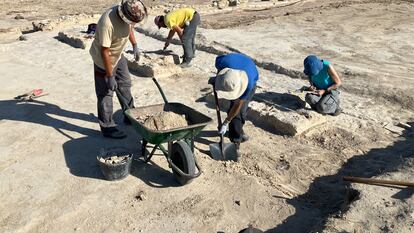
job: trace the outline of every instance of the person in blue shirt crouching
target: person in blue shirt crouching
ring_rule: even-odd
[[[245,55],[237,53],[230,53],[232,54],[221,55],[216,58],[215,66],[217,69],[217,76],[208,81],[213,84],[214,84],[218,97],[230,100],[230,107],[227,113],[227,116],[220,129],[219,133],[223,135],[229,130],[229,140],[238,145],[243,142],[249,139],[247,135],[243,132],[243,127],[247,118],[247,113],[248,105],[255,93],[256,87],[256,83],[259,78],[259,74],[256,65],[252,59]]]
[[[304,63],[304,73],[309,77],[310,85],[309,90],[310,88],[311,93],[307,93],[305,97],[305,101],[311,106],[311,108],[322,114],[327,114],[336,116],[340,114],[342,110],[340,106],[340,102],[339,97],[340,93],[337,89],[341,84],[341,80],[339,76],[329,61],[319,59],[316,55],[310,55],[305,58]]]

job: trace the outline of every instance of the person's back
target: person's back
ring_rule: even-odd
[[[165,25],[170,29],[174,26],[179,26],[180,28],[184,28],[185,22],[187,22],[191,21],[195,12],[195,10],[191,8],[182,8],[180,9],[174,10],[166,14],[165,18],[164,19]]]
[[[233,53],[229,54],[223,55],[217,57],[215,65],[217,69],[219,71],[225,68],[229,68],[239,70],[245,71],[248,77],[249,82],[245,92],[243,94],[240,98],[241,99],[245,99],[247,96],[248,92],[250,92],[256,84],[259,78],[259,75],[256,64],[254,62],[251,58],[245,55],[238,53]]]
[[[323,60],[322,63],[323,63],[323,67],[321,71],[317,74],[313,76],[311,76],[311,81],[315,86],[318,89],[323,90],[327,90],[330,86],[334,84],[334,82],[328,71],[330,63],[329,61]]]

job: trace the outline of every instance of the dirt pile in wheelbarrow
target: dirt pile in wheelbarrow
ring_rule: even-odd
[[[176,128],[184,127],[188,126],[188,123],[184,115],[177,114],[171,111],[167,112],[163,111],[152,115],[141,116],[136,118],[138,121],[146,127],[153,130],[166,130]]]

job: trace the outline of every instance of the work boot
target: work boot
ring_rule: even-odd
[[[185,60],[180,64],[181,68],[188,68],[192,66],[191,61],[192,60],[188,61]]]
[[[338,107],[335,112],[330,115],[335,116],[337,116],[341,114],[342,110],[342,108]]]
[[[111,127],[109,128],[102,129],[102,133],[104,137],[116,139],[122,139],[128,136],[123,132],[119,130],[115,127]]]

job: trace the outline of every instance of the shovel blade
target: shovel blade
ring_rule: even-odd
[[[214,143],[209,145],[211,157],[215,160],[230,160],[237,161],[238,157],[238,153],[236,145],[233,143],[223,143],[223,155],[220,147],[220,143]]]

